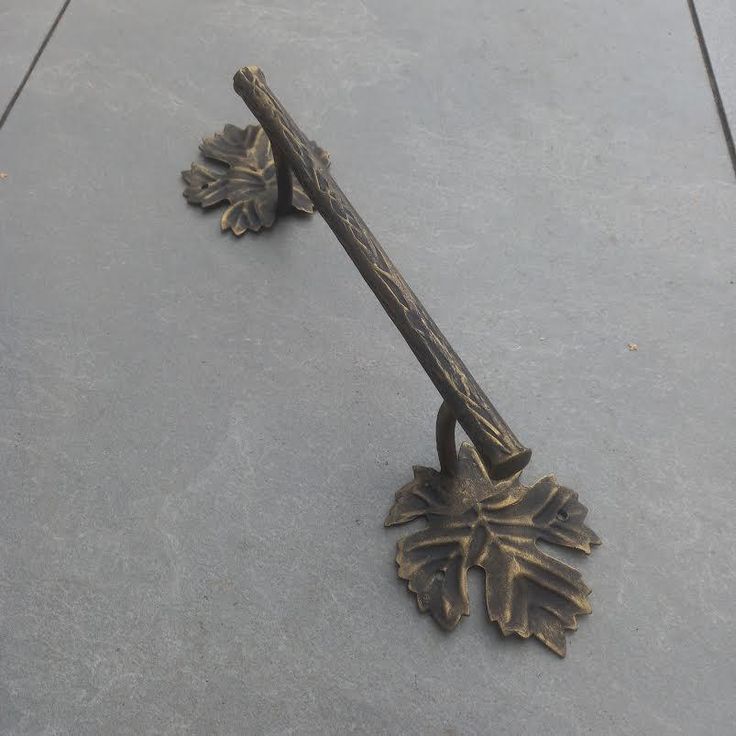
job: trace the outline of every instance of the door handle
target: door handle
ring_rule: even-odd
[[[187,185],[184,194],[191,203],[209,207],[226,200],[231,202],[220,223],[237,234],[271,226],[279,216],[294,210],[317,211],[325,220],[443,398],[435,429],[441,470],[414,468],[414,479],[400,490],[385,522],[388,527],[425,516],[429,527],[398,542],[399,575],[408,581],[422,611],[429,611],[440,625],[451,630],[468,611],[467,570],[475,565],[486,570],[487,612],[506,635],[535,636],[560,655],[565,653],[565,631],[577,628],[576,616],[590,612],[589,590],[576,570],[543,553],[536,545],[538,539],[587,552],[601,540],[583,523],[587,512],[575,493],[548,476],[529,487],[522,485],[519,474],[530,460],[531,451],[523,446],[496,409],[333,178],[326,153],[306,137],[270,89],[260,68],[251,66],[236,71],[233,86],[260,124],[242,129],[227,125],[224,132],[202,142],[202,154],[229,166],[222,174],[195,163],[183,175]],[[472,442],[455,451],[455,422],[459,423]]]

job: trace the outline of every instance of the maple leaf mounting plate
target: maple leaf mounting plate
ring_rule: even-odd
[[[468,570],[477,566],[485,573],[485,597],[487,613],[505,635],[534,636],[561,657],[566,653],[566,630],[576,630],[578,616],[590,613],[589,590],[578,571],[545,553],[536,545],[538,540],[588,553],[601,541],[584,523],[587,511],[573,491],[558,484],[554,476],[545,476],[528,488],[520,482],[521,471],[503,480],[492,480],[477,450],[468,442],[455,452],[455,418],[444,403],[437,420],[437,441],[441,470],[415,466],[413,479],[399,490],[384,525],[404,524],[424,516],[427,527],[399,540],[396,559],[399,577],[407,581],[421,611],[428,612],[441,627],[451,631],[469,611]]]
[[[181,172],[186,185],[183,194],[189,203],[206,209],[228,202],[219,222],[223,232],[228,230],[240,237],[248,231],[256,232],[273,225],[278,214],[293,212],[309,215],[314,213],[313,204],[295,177],[289,172],[290,201],[281,202],[286,196],[283,185],[279,180],[277,168],[270,140],[260,125],[251,125],[241,128],[227,123],[222,132],[203,139],[199,149],[205,158],[218,163],[221,167],[215,168],[194,162],[188,170]],[[329,166],[329,154],[312,141],[313,153],[325,166]]]

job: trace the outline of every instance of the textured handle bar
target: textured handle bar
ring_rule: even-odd
[[[244,67],[235,74],[234,87],[269,136],[281,182],[290,178],[284,175],[286,165],[292,171],[402,335],[456,418],[478,450],[493,477],[506,477],[522,469],[529,461],[531,454],[517,439],[453,349],[325,167],[313,154],[312,146],[267,85],[259,67]],[[284,197],[279,193],[280,209],[284,207]],[[284,194],[290,199],[290,190]]]

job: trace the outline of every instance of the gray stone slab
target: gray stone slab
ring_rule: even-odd
[[[0,137],[0,155],[10,176],[0,184],[0,391],[2,455],[0,534],[0,734],[29,734],[729,734],[734,723],[736,554],[732,542],[736,258],[731,174],[686,8],[675,4],[594,2],[427,5],[386,2],[269,3],[75,0]],[[413,463],[434,464],[433,425],[438,396],[322,221],[288,220],[264,235],[236,240],[218,234],[217,217],[185,206],[177,173],[191,161],[199,137],[250,118],[229,85],[233,71],[255,62],[307,132],[332,152],[336,177],[522,440],[536,450],[527,478],[551,472],[580,492],[605,546],[579,564],[593,590],[594,615],[583,619],[562,662],[537,643],[502,639],[484,618],[479,579],[472,580],[471,615],[449,636],[420,614],[394,569],[394,545],[405,530],[383,530],[383,517]]]
[[[714,72],[716,76],[722,100],[733,134],[736,129],[736,4],[728,0],[697,0],[696,6]]]
[[[0,6],[0,115],[11,99],[48,30],[52,24],[62,4],[62,0],[4,0]]]

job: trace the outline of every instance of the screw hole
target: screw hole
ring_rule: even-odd
[[[205,183],[206,184],[202,184],[201,187],[202,190],[206,189],[208,185]]]
[[[569,516],[568,512],[564,509],[560,509],[557,513],[557,518],[562,521],[566,521],[569,517]]]

